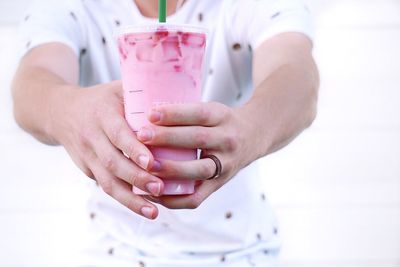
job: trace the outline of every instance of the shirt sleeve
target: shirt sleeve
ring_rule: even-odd
[[[248,43],[252,48],[256,48],[267,39],[278,34],[288,32],[296,32],[304,34],[312,40],[314,35],[311,15],[307,7],[299,0],[231,0],[228,6],[226,6],[225,18],[226,28],[232,40],[243,43]]]
[[[33,48],[43,44],[57,42],[66,45],[72,49],[77,56],[79,56],[80,50],[84,47],[84,43],[82,21],[85,18],[80,14],[82,13],[77,4],[73,1],[36,0],[30,7],[20,26],[21,48],[21,57]]]

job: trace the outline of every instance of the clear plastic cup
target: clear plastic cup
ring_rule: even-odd
[[[141,128],[150,124],[147,118],[147,113],[151,108],[162,105],[201,102],[202,77],[206,40],[206,29],[184,25],[158,25],[134,26],[123,29],[120,33],[118,39],[124,95],[125,117],[132,130],[136,133]],[[178,149],[163,147],[149,147],[155,158],[182,161],[193,160],[197,159],[197,149]],[[178,195],[194,193],[195,180],[164,179],[165,186],[164,195]],[[134,187],[134,193],[142,194],[146,193]]]

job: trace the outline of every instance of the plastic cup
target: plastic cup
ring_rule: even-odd
[[[147,118],[148,111],[155,107],[170,104],[194,103],[201,101],[202,76],[206,39],[205,29],[183,25],[164,25],[152,25],[128,27],[121,31],[118,39],[124,97],[125,117],[131,129],[135,132],[150,124]],[[193,160],[197,159],[197,149],[178,149],[163,147],[149,147],[155,158],[182,161]],[[170,195],[194,194],[195,181],[169,178],[164,180],[165,186],[164,195]],[[134,187],[134,192],[138,194],[147,194]]]

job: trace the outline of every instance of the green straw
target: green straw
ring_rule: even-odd
[[[159,0],[159,22],[162,23],[166,23],[167,12],[166,9],[167,4],[166,1],[168,0]]]

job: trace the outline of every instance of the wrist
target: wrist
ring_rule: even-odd
[[[241,131],[243,132],[243,139],[246,144],[247,150],[247,156],[248,164],[260,158],[265,156],[269,153],[271,145],[270,139],[268,135],[265,123],[262,123],[263,119],[259,117],[260,111],[248,104],[247,104],[236,109],[238,113],[242,122],[242,127]]]
[[[71,109],[73,105],[73,100],[78,88],[76,86],[66,85],[61,85],[56,88],[55,87],[52,93],[49,97],[49,113],[48,122],[45,128],[46,133],[52,140],[56,144],[62,144],[63,137],[70,127],[69,122],[71,115]]]

